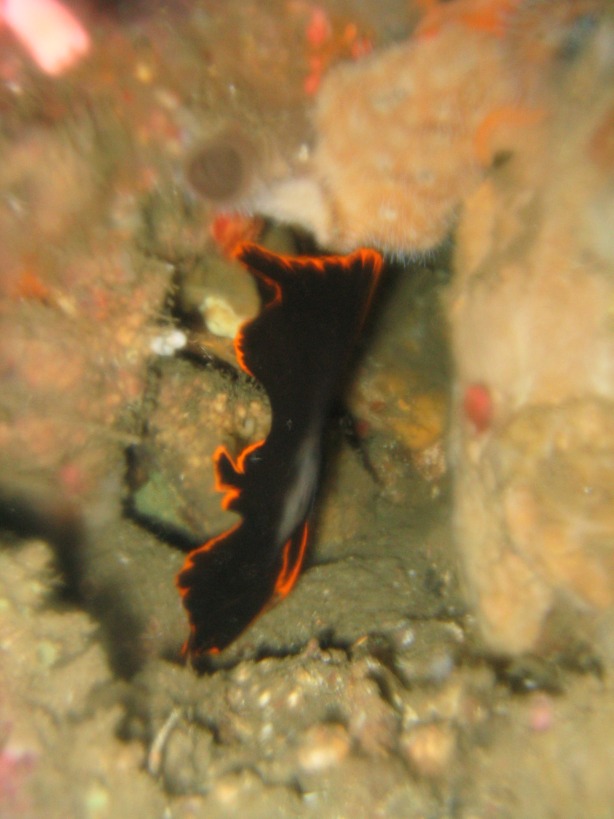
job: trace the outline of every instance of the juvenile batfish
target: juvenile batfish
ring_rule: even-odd
[[[183,650],[192,656],[218,652],[232,642],[271,602],[290,593],[300,573],[309,539],[309,523],[320,475],[323,432],[334,401],[338,396],[349,358],[368,311],[382,267],[382,257],[374,251],[361,249],[347,256],[302,257],[279,256],[252,244],[242,245],[236,256],[256,278],[265,306],[256,318],[243,325],[234,342],[240,366],[262,384],[268,395],[273,415],[269,437],[244,449],[235,461],[223,446],[215,453],[216,487],[225,492],[222,507],[238,512],[242,518],[234,527],[191,552],[176,580],[190,619],[190,635]]]

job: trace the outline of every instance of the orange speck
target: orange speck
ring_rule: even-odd
[[[319,88],[321,83],[321,74],[318,72],[314,72],[309,74],[305,79],[303,83],[303,88],[305,93],[309,96],[315,95]]]
[[[27,269],[22,271],[12,289],[12,294],[14,298],[37,301],[48,303],[50,298],[50,291],[46,284],[41,280],[37,274]]]
[[[306,29],[307,61],[309,68],[309,72],[303,83],[303,89],[307,95],[312,96],[319,90],[323,76],[330,66],[343,57],[347,58],[358,59],[369,53],[372,49],[372,42],[368,37],[360,35],[357,24],[353,22],[347,22],[343,24],[338,20],[332,21],[327,12],[317,5],[312,11]]]
[[[82,493],[86,489],[88,482],[82,468],[74,462],[68,462],[61,467],[58,475],[61,486],[73,495]]]
[[[330,39],[332,32],[331,23],[327,11],[317,5],[312,11],[306,30],[306,38],[311,47],[317,48],[321,47],[326,41]]]
[[[256,241],[259,237],[264,225],[263,221],[260,217],[248,216],[236,213],[219,213],[214,219],[210,226],[210,233],[217,246],[224,255],[231,258],[238,245],[244,242]]]
[[[341,38],[344,43],[350,44],[357,38],[358,34],[358,29],[355,23],[347,23],[343,30],[342,36]]]
[[[420,4],[424,10],[424,17],[416,28],[415,35],[424,38],[436,36],[443,27],[450,24],[458,24],[499,37],[505,34],[508,15],[522,0],[459,0],[443,3],[438,0],[420,0]]]
[[[368,37],[358,37],[351,43],[350,50],[351,59],[357,60],[370,54],[373,49],[373,43]]]
[[[312,72],[316,72],[321,74],[325,66],[325,62],[323,56],[317,54],[309,56],[308,61],[308,65]]]
[[[367,420],[363,419],[356,419],[355,424],[355,432],[359,439],[365,439],[370,434],[371,430],[371,424]]]

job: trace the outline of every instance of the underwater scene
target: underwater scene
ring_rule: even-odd
[[[0,819],[271,819],[611,819],[614,810],[614,3],[602,0],[0,0]]]

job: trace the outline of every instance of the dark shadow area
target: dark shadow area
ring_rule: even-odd
[[[101,626],[100,636],[114,673],[123,678],[130,678],[141,668],[145,657],[134,647],[139,645],[145,625],[134,612],[128,598],[111,578],[101,581],[96,575],[95,548],[92,544],[92,533],[88,533],[81,512],[70,502],[49,490],[32,490],[28,493],[2,485],[0,489],[0,529],[20,539],[29,538],[42,538],[52,547],[61,577],[61,581],[50,596],[49,605],[55,607],[72,605],[85,609]]]

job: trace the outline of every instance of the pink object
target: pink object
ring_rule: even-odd
[[[318,90],[320,86],[321,80],[321,75],[315,72],[311,72],[305,79],[303,83],[303,89],[306,95],[311,96],[315,95]]]
[[[52,75],[59,74],[71,66],[90,49],[90,39],[88,33],[76,17],[57,0],[4,0],[0,2],[0,20],[4,19],[7,25],[38,66],[46,73]]]
[[[463,403],[463,408],[466,416],[471,422],[478,433],[485,432],[490,426],[492,422],[493,408],[492,397],[490,391],[486,385],[478,383],[468,385],[465,391]]]
[[[313,47],[318,48],[323,46],[330,38],[332,34],[332,27],[327,12],[322,8],[316,5],[312,10],[310,19],[306,29],[306,37],[309,44]]]
[[[532,730],[539,733],[548,731],[553,727],[555,719],[552,699],[546,695],[537,695],[531,704],[529,716],[529,725]]]

